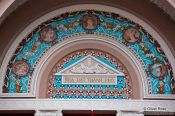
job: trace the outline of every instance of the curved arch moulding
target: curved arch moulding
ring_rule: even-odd
[[[49,88],[47,97],[52,98],[62,98],[63,95],[66,98],[87,98],[82,95],[86,95],[88,91],[93,94],[88,94],[88,98],[94,98],[94,96],[104,99],[109,97],[109,99],[113,98],[117,99],[118,98],[143,98],[143,94],[145,93],[143,88],[145,88],[143,83],[145,79],[139,77],[145,77],[143,72],[142,68],[133,56],[132,54],[126,54],[130,51],[123,47],[121,43],[115,41],[107,35],[94,35],[85,35],[70,37],[68,42],[61,43],[51,49],[49,54],[46,54],[47,58],[42,60],[38,67],[42,67],[42,70],[36,67],[35,73],[38,78],[36,82],[42,82],[39,84],[35,84],[37,89],[36,96],[40,98],[45,98],[43,94],[41,96],[42,91],[48,90],[43,86],[39,86],[45,84],[45,81],[49,82],[48,87]],[[77,75],[76,78],[78,78],[78,75],[87,75],[91,76],[95,75],[100,74],[99,71],[104,73],[103,76],[108,77],[109,72],[107,73],[102,70],[106,67],[108,71],[109,66],[116,71],[122,72],[125,76],[120,79],[120,76],[117,80],[119,84],[109,84],[105,85],[104,83],[96,84],[92,84],[89,88],[88,83],[90,83],[86,80],[86,86],[82,85],[82,81],[74,87],[75,84],[70,84],[70,82],[64,83],[62,77],[60,77],[65,70],[67,70],[65,73],[70,75],[69,80],[72,79],[72,75]],[[89,57],[90,56],[98,60],[102,61],[104,65],[96,65],[94,61],[93,65],[90,61],[88,64],[92,64],[87,66],[86,63],[88,62],[81,63],[83,58]],[[55,95],[56,91],[61,92],[65,91],[64,94],[59,96]],[[111,92],[111,96],[101,96],[106,92],[104,91]],[[72,90],[76,91],[76,95],[72,96],[70,94]],[[128,90],[128,93],[125,97],[123,94],[127,93]],[[86,73],[92,71],[95,73]],[[70,91],[68,95],[66,91]],[[118,96],[119,92],[122,96]],[[49,76],[49,80],[44,80],[48,78]],[[52,65],[49,68],[48,65]],[[109,73],[112,74],[117,74],[115,73]],[[95,94],[92,92],[95,91]],[[73,69],[70,67],[74,67]],[[133,77],[132,79],[129,77]],[[104,79],[110,79],[106,78]]]
[[[123,10],[107,6],[101,5],[97,5],[93,4],[89,5],[76,5],[56,10],[45,15],[35,21],[26,28],[16,39],[6,54],[2,66],[1,76],[0,93],[1,97],[36,97],[37,85],[38,77],[42,69],[43,63],[58,49],[62,46],[74,41],[87,40],[96,40],[106,42],[116,47],[125,53],[136,66],[140,76],[140,85],[143,85],[143,98],[174,98],[175,94],[175,81],[173,72],[175,68],[174,62],[174,58],[170,50],[158,33],[154,30],[147,24],[143,21],[137,17]]]

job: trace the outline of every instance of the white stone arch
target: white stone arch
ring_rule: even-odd
[[[99,44],[97,43],[100,42],[105,46],[107,46],[113,48],[114,50],[115,51],[122,52],[118,54],[121,55],[123,55],[124,59],[126,59],[131,66],[133,72],[135,69],[134,75],[135,73],[137,79],[139,91],[138,92],[140,97],[143,98],[147,96],[148,96],[147,88],[147,84],[144,83],[148,80],[146,80],[146,75],[141,64],[131,52],[125,47],[119,43],[118,42],[110,41],[108,38],[95,36],[91,35],[87,35],[83,36],[79,36],[71,38],[71,41],[66,42],[59,44],[56,45],[49,50],[41,60],[37,66],[33,74],[33,77],[37,77],[38,78],[33,78],[33,81],[31,82],[33,94],[34,96],[38,97],[41,91],[38,89],[41,88],[42,90],[41,83],[39,82],[43,81],[44,75],[45,75],[45,71],[51,71],[47,68],[49,64],[49,62],[50,64],[55,57],[57,60],[54,64],[59,60],[58,55],[63,53],[59,53],[61,52],[65,52],[63,51],[67,49],[65,48],[69,48],[73,50],[71,51],[75,51],[75,48],[72,48],[79,44],[81,46],[80,49],[88,48],[89,46],[87,47],[82,45],[84,41],[84,44],[88,44],[88,40],[92,42],[91,45],[93,44],[97,46],[96,48],[93,46],[94,49],[100,48]],[[68,54],[64,53],[66,54],[62,55],[63,57]],[[77,50],[79,49],[78,46],[77,46]],[[48,76],[45,77],[48,78]],[[132,81],[132,76],[131,79]],[[105,52],[107,52],[106,50]],[[70,53],[69,51],[68,53]],[[51,68],[53,68],[52,66]]]
[[[1,67],[0,78],[1,76],[0,83],[0,95],[6,97],[8,97],[9,95],[8,93],[2,93],[2,87],[5,75],[7,68],[8,63],[12,56],[14,52],[18,45],[22,40],[24,38],[35,28],[40,24],[63,13],[68,12],[83,10],[87,10],[92,9],[102,11],[111,12],[119,14],[133,21],[138,23],[140,25],[158,41],[166,55],[173,68],[173,72],[175,72],[175,60],[173,55],[168,46],[160,35],[149,25],[141,19],[130,13],[120,9],[109,6],[104,5],[90,4],[78,4],[80,5],[75,5],[62,8],[51,12],[39,18],[28,26],[29,27],[25,28],[12,44],[7,52],[5,56],[2,64]],[[27,94],[15,93],[13,94],[9,94],[13,97],[20,97],[18,96],[27,97],[35,97],[35,94]],[[173,95],[172,97],[174,97]]]

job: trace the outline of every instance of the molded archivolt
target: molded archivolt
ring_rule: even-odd
[[[139,99],[143,98],[145,89],[142,89],[145,87],[143,78],[139,78],[145,76],[140,72],[143,72],[141,66],[136,63],[136,58],[134,61],[132,54],[128,54],[126,53],[127,49],[125,49],[117,43],[113,41],[109,41],[109,39],[105,40],[106,36],[105,38],[97,36],[89,35],[85,35],[87,36],[80,36],[72,38],[71,37],[71,41],[63,43],[59,45],[55,46],[49,50],[49,52],[44,56],[48,57],[41,60],[41,61],[36,68],[36,69],[33,76],[38,77],[37,81],[33,80],[38,83],[35,84],[37,89],[36,94],[36,96],[40,98],[44,98],[48,97],[48,88],[47,84],[51,85],[51,88],[49,87],[52,91],[52,88],[57,93],[55,90],[60,90],[54,87],[52,81],[48,81],[51,79],[52,80],[52,75],[57,75],[61,73],[61,75],[65,76],[64,72],[65,73],[71,72],[66,70],[73,66],[68,63],[68,61],[66,65],[62,65],[64,69],[60,71],[56,68],[55,64],[58,64],[61,59],[65,58],[69,59],[68,55],[76,53],[76,51],[92,51],[89,49],[92,49],[98,51],[102,51],[103,54],[114,54],[112,55],[114,59],[120,59],[121,63],[123,63],[122,67],[127,67],[124,72],[118,71],[115,69],[116,74],[122,76],[126,71],[127,69],[128,75],[130,77],[135,77],[131,79],[130,79],[129,83],[133,85],[131,85],[132,90],[130,89],[132,92],[129,94],[130,98]],[[80,63],[81,61],[78,57],[78,59],[75,58],[77,62],[73,63],[73,65],[76,65],[76,63]],[[114,64],[112,64],[109,66],[104,63],[102,63],[104,67],[109,67]],[[53,68],[54,66],[54,70],[58,73],[53,73]],[[106,77],[110,75],[104,75],[103,74],[102,77]],[[111,62],[109,58],[105,60],[109,61],[107,62]],[[86,76],[95,76],[90,74],[89,74]],[[100,72],[94,71],[97,73],[96,76]],[[115,91],[121,92],[122,88],[120,91],[117,90]],[[119,64],[120,64],[119,60],[117,60]],[[88,70],[83,71],[88,72],[89,68]],[[105,85],[104,83],[102,84],[101,82],[101,85]],[[72,75],[76,75],[78,74],[74,74]],[[57,84],[59,85],[62,83]],[[90,85],[92,84],[87,83]],[[126,89],[125,87],[124,92]],[[125,85],[124,82],[123,85]],[[66,60],[69,61],[71,60]],[[38,67],[43,67],[41,68]],[[122,97],[124,96],[119,96]]]
[[[37,27],[25,38],[21,41],[15,51],[12,55],[10,61],[6,65],[7,69],[6,69],[2,79],[1,84],[2,88],[1,95],[21,96],[30,95],[35,95],[35,91],[36,89],[34,83],[36,84],[37,77],[39,73],[35,73],[37,68],[42,69],[42,67],[37,66],[42,63],[42,59],[47,59],[47,55],[53,51],[56,46],[61,46],[74,40],[81,40],[83,36],[93,39],[97,38],[97,40],[102,41],[107,41],[114,44],[120,48],[128,54],[131,58],[141,69],[137,69],[142,73],[141,79],[143,83],[144,87],[144,97],[148,96],[157,97],[170,97],[174,96],[175,90],[174,78],[173,73],[172,67],[168,59],[165,54],[160,45],[143,27],[136,23],[126,18],[114,13],[92,10],[80,10],[82,11],[71,12],[65,13],[60,15],[41,24]],[[90,37],[93,36],[93,38]]]
[[[132,96],[131,81],[130,77],[126,68],[120,61],[110,54],[103,51],[92,49],[81,49],[83,50],[74,51],[73,53],[69,54],[63,58],[55,65],[50,74],[48,84],[48,97],[52,99],[52,98],[56,98],[58,99],[62,98],[67,99],[130,99]]]

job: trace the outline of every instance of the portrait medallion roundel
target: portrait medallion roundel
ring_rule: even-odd
[[[167,71],[167,69],[164,63],[160,62],[156,62],[151,65],[150,66],[150,72],[153,76],[155,78],[159,78],[159,80],[163,80],[165,75]]]
[[[56,38],[56,33],[54,28],[48,26],[46,27],[45,27],[40,31],[39,36],[39,40],[46,42],[51,42],[55,40]]]
[[[16,62],[15,62],[13,66],[13,70],[15,75],[20,77],[23,76],[27,75],[28,71],[29,73],[29,68],[28,64],[24,61],[18,61]]]
[[[94,15],[92,15],[88,14],[90,15],[85,15],[82,20],[82,22],[83,28],[89,31],[96,29],[98,24],[98,17]]]
[[[133,28],[128,28],[130,29],[125,30],[124,34],[124,38],[127,42],[134,43],[138,41],[140,39],[141,35],[139,31],[137,29]]]

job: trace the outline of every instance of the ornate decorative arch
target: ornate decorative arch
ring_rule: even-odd
[[[132,85],[133,90],[132,91],[133,95],[132,98],[143,98],[144,94],[146,90],[142,88],[146,88],[144,84],[144,78],[137,78],[140,77],[145,77],[143,72],[141,69],[142,69],[138,62],[134,62],[137,60],[134,60],[132,54],[128,54],[126,53],[127,49],[123,50],[124,49],[119,43],[115,43],[106,39],[106,41],[104,37],[89,35],[85,35],[83,36],[78,36],[73,38],[69,38],[72,39],[68,42],[65,42],[59,45],[59,44],[53,48],[49,50],[48,54],[46,54],[47,58],[42,59],[42,60],[38,65],[36,68],[38,70],[35,70],[34,75],[35,77],[37,76],[38,78],[34,78],[38,80],[33,81],[36,89],[37,89],[36,94],[37,97],[42,98],[46,98],[46,92],[48,91],[47,84],[49,82],[48,77],[49,77],[54,73],[49,73],[52,72],[53,72],[55,65],[61,59],[69,54],[73,53],[82,49],[85,50],[92,49],[96,49],[104,51],[110,54],[113,54],[113,56],[121,61],[127,69],[125,70],[128,70],[130,77],[136,77],[131,79],[134,80],[131,82],[130,80],[130,83],[134,83]],[[48,65],[52,65],[50,66],[48,68]],[[36,82],[40,82],[41,83],[36,83]],[[38,68],[41,67],[43,68]]]
[[[21,32],[21,36],[26,36],[24,39],[19,36],[22,39],[17,39],[14,43],[11,48],[7,53],[5,60],[2,66],[5,67],[1,74],[3,78],[1,81],[1,96],[8,95],[20,97],[20,96],[24,97],[26,94],[26,97],[35,96],[36,87],[37,79],[42,68],[44,61],[46,61],[50,55],[54,54],[55,49],[56,50],[65,44],[74,41],[80,40],[84,38],[89,39],[95,39],[101,41],[105,41],[110,43],[124,51],[127,55],[131,57],[140,73],[142,82],[144,86],[144,97],[166,97],[166,98],[174,96],[174,88],[175,90],[173,71],[173,65],[171,65],[174,61],[171,56],[173,56],[168,48],[162,41],[158,35],[154,33],[156,38],[154,38],[151,32],[151,36],[147,31],[153,30],[148,26],[146,31],[145,29],[144,24],[141,20],[138,20],[138,24],[133,20],[125,18],[131,16],[130,14],[125,12],[126,16],[122,16],[116,13],[113,13],[114,9],[109,12],[110,7],[105,11],[103,11],[99,8],[105,8],[101,6],[95,10],[82,10],[83,8],[73,12],[65,12],[65,9],[62,9],[62,14],[52,18],[48,20],[41,21],[43,17],[36,21],[39,25],[33,29],[28,35]],[[122,13],[119,9],[117,13]],[[164,51],[167,50],[165,55]],[[160,41],[156,40],[160,39]]]

